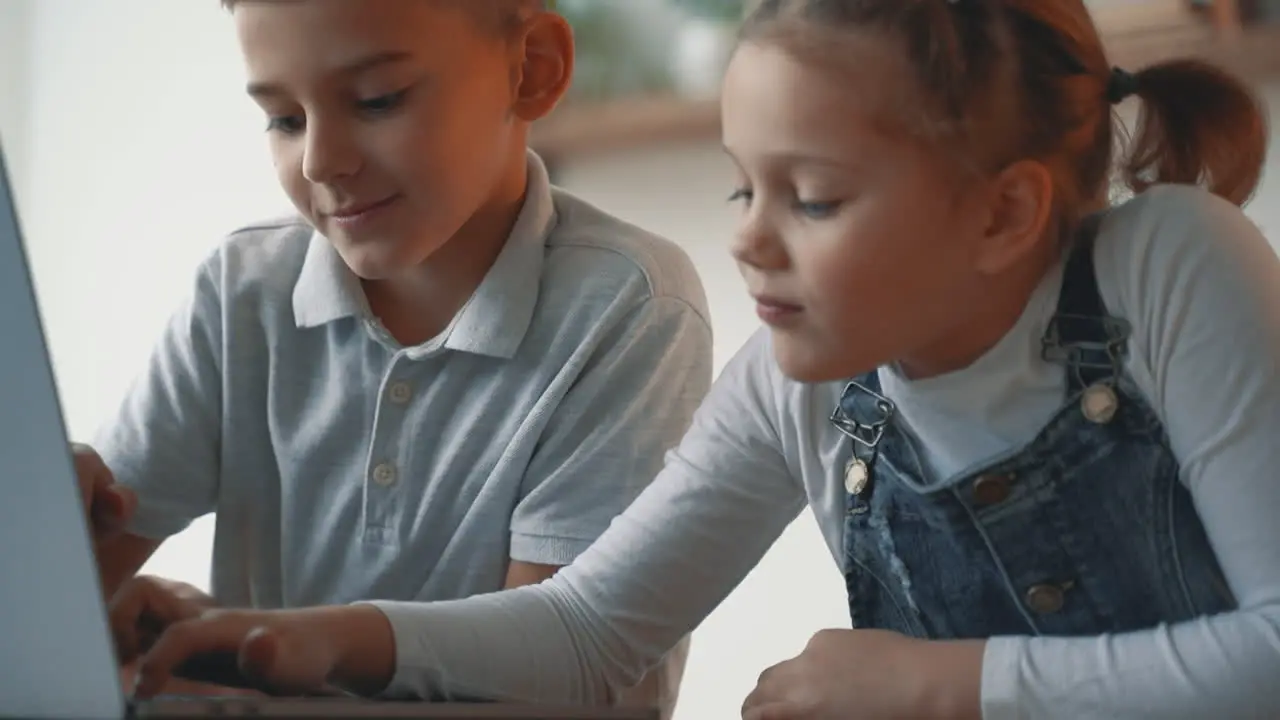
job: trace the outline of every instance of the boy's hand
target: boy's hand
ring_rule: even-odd
[[[108,614],[119,660],[123,664],[131,663],[148,650],[163,633],[166,628],[176,623],[192,619],[213,608],[215,604],[212,597],[187,584],[149,576],[137,576],[122,584],[108,605]]]
[[[95,450],[86,445],[72,444],[72,451],[85,513],[90,525],[92,538],[96,543],[122,534],[136,508],[137,500],[132,490],[115,482],[114,476]]]
[[[212,654],[236,657],[241,674],[256,687],[268,688],[273,694],[331,694],[335,687],[363,695],[374,695],[389,683],[395,668],[395,644],[390,624],[378,609],[367,605],[270,611],[252,610],[208,610],[195,617],[171,624],[140,660],[136,695],[145,699],[163,690],[178,668],[188,661]]]
[[[266,697],[266,694],[256,690],[224,686],[179,678],[171,678],[160,690],[157,694],[190,697],[242,697],[255,698]],[[120,679],[123,692],[127,695],[132,694],[137,681],[137,663],[133,663],[120,667]]]
[[[147,576],[137,576],[122,585],[108,606],[109,618],[121,667],[120,671],[122,687],[126,693],[132,693],[137,683],[139,660],[170,625],[198,617],[215,606],[213,598],[194,587],[183,583]],[[156,694],[190,696],[243,697],[262,697],[264,693],[247,687],[242,679],[236,678],[233,668],[219,672],[205,672],[197,677],[172,677],[165,682]]]

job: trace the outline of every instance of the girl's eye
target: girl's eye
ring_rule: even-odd
[[[840,205],[840,201],[827,201],[815,202],[797,201],[795,206],[797,211],[809,218],[818,220],[827,218],[834,214],[838,209]]]
[[[407,89],[396,92],[358,101],[357,104],[361,111],[371,115],[384,114],[392,111],[400,106],[408,91]]]
[[[274,116],[269,118],[267,128],[269,132],[277,132],[288,135],[300,133],[305,128],[305,120],[300,116],[292,115],[290,116]]]
[[[728,202],[742,202],[745,204],[749,205],[752,199],[753,193],[749,189],[741,188],[734,191],[728,198]]]

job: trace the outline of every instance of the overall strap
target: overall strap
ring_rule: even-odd
[[[1130,332],[1127,322],[1108,314],[1098,288],[1094,263],[1095,240],[1104,214],[1098,213],[1085,218],[1077,232],[1063,270],[1062,284],[1056,311],[1042,340],[1043,358],[1067,365],[1069,391],[1078,392],[1095,383],[1111,379],[1118,373]]]
[[[852,441],[856,456],[866,459],[873,457],[882,435],[896,410],[894,405],[882,392],[877,371],[873,370],[850,381],[845,387],[834,411],[829,420]]]

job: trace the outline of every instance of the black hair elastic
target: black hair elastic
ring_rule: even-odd
[[[1139,90],[1137,77],[1119,67],[1113,67],[1106,88],[1106,100],[1112,104],[1117,104],[1136,94]]]

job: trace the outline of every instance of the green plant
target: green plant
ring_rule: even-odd
[[[741,20],[744,12],[744,5],[743,0],[670,0],[674,6],[690,16],[702,19],[723,22],[737,22]]]
[[[597,101],[626,96],[667,92],[671,84],[667,57],[661,42],[643,27],[637,26],[635,0],[561,0],[555,5],[574,29],[577,57],[574,79],[569,91],[569,100]]]

